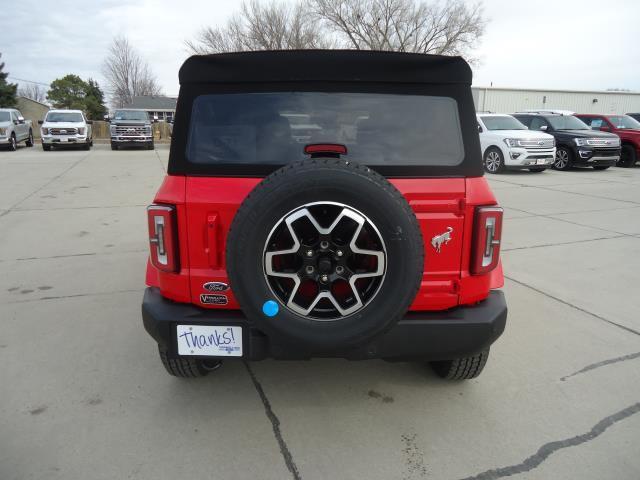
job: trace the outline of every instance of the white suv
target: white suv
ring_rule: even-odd
[[[556,149],[554,136],[537,131],[531,131],[517,119],[509,115],[501,114],[477,114],[478,127],[485,171],[492,173],[499,173],[507,168],[522,169],[528,169],[533,172],[540,172],[552,166],[555,158]]]
[[[44,121],[38,121],[41,125],[41,133],[43,150],[48,151],[54,146],[67,145],[81,145],[85,150],[89,150],[93,144],[92,131],[92,121],[87,120],[83,112],[79,110],[50,110],[46,115]]]

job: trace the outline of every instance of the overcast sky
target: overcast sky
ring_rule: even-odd
[[[534,0],[484,0],[485,14],[489,22],[486,33],[476,53],[482,61],[474,70],[474,85],[509,87],[574,89],[578,90],[622,88],[640,91],[640,0],[557,0],[553,2]],[[100,67],[112,36],[123,33],[149,62],[166,94],[175,96],[178,91],[177,71],[188,54],[183,41],[192,37],[202,26],[223,24],[230,14],[238,9],[239,1],[227,0],[96,0],[83,2],[64,0],[21,0],[18,8],[11,9],[11,14],[0,16],[0,52],[12,79],[25,79],[47,84],[68,73],[75,73],[84,78],[95,77],[104,87]]]

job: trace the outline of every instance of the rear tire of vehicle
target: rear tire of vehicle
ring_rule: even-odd
[[[571,168],[573,164],[573,154],[569,148],[563,147],[558,147],[556,153],[556,157],[553,166],[554,169],[558,170],[565,171]]]
[[[593,166],[594,170],[605,170],[607,169],[611,167],[609,166]]]
[[[467,357],[444,361],[437,361],[431,362],[432,369],[441,378],[449,380],[461,380],[472,379],[478,377],[485,367],[489,354],[489,349],[479,353],[479,354]]]
[[[51,149],[51,145],[48,145],[43,143],[42,145],[42,149],[45,151],[50,151]]]
[[[227,240],[226,258],[231,290],[249,321],[268,335],[274,343],[292,348],[300,348],[308,352],[346,351],[363,344],[391,328],[403,317],[420,288],[424,263],[424,246],[419,224],[413,211],[402,194],[385,178],[363,165],[338,159],[324,158],[312,158],[299,162],[291,163],[268,176],[248,195],[238,210],[232,222]],[[270,282],[272,278],[265,273],[265,254],[266,244],[276,226],[281,225],[284,218],[296,211],[318,203],[329,203],[356,212],[374,227],[383,244],[385,266],[381,282],[369,298],[358,309],[346,314],[333,312],[329,321],[318,319],[313,312],[303,313],[286,306],[292,287],[282,289],[280,294],[274,293]],[[262,309],[270,301],[278,306],[274,315],[267,315]]]
[[[112,143],[111,144],[111,150],[115,150],[114,151],[118,150],[118,146],[116,144]]]
[[[483,165],[486,172],[494,174],[502,173],[505,169],[504,161],[504,157],[502,153],[499,148],[495,147],[491,147],[487,149],[484,155],[483,161]]]
[[[165,349],[159,345],[158,348],[161,361],[166,370],[170,375],[183,378],[195,378],[207,376],[211,371],[217,370],[222,364],[221,360],[204,361],[199,359],[183,357],[170,357]]]
[[[26,141],[26,146],[29,147],[33,147],[34,145],[34,140],[32,130],[29,130],[29,135]]]
[[[626,168],[634,167],[637,160],[636,149],[631,145],[623,145],[621,151],[621,155],[619,160],[616,166]]]
[[[529,171],[534,173],[538,173],[542,172],[546,170],[546,168],[530,168]]]
[[[17,143],[15,135],[15,133],[12,133],[10,138],[9,149],[11,151],[16,151],[17,149]]]

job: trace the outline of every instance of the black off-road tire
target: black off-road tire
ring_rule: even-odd
[[[34,146],[34,142],[32,130],[30,129],[29,131],[29,135],[25,143],[27,147],[32,147]]]
[[[146,146],[148,150],[153,150],[155,149],[154,142],[151,142],[146,145],[148,146]]]
[[[605,170],[610,168],[610,166],[593,166],[594,170]]]
[[[42,149],[45,151],[50,151],[52,147],[50,147],[52,146],[44,143],[42,143]]]
[[[10,141],[8,149],[11,151],[16,151],[17,149],[17,142],[16,138],[15,133],[12,133],[10,139]]]
[[[546,170],[546,168],[529,168],[529,171],[533,173],[538,173],[542,172]]]
[[[621,151],[621,155],[619,160],[616,166],[626,168],[634,167],[637,160],[636,149],[631,145],[626,144],[622,146]]]
[[[118,146],[112,142],[111,145],[111,150],[115,151],[118,150]]]
[[[198,359],[185,357],[170,357],[164,347],[158,346],[161,361],[167,372],[173,376],[184,378],[193,378],[202,377],[207,375],[221,366],[222,360],[216,360],[206,361]]]
[[[473,356],[444,361],[439,361],[431,362],[432,368],[439,377],[449,380],[461,380],[472,379],[478,377],[485,367],[489,354],[489,349],[484,351]]]
[[[86,142],[82,145],[82,149],[85,150],[90,150],[91,146],[90,142]]]
[[[230,228],[227,241],[226,261],[232,293],[250,322],[269,336],[273,342],[291,348],[300,348],[307,352],[343,352],[364,343],[391,328],[406,312],[420,286],[424,264],[424,246],[419,224],[413,211],[403,196],[388,180],[363,165],[334,158],[313,158],[300,162],[291,163],[265,178],[247,197],[238,210]],[[349,207],[367,217],[378,230],[386,250],[386,267],[383,279],[370,301],[352,313],[327,321],[318,321],[310,315],[302,315],[289,308],[270,288],[263,267],[265,244],[275,226],[286,216],[298,209],[315,202],[336,204]],[[274,301],[279,307],[274,317],[263,313],[264,304]]]

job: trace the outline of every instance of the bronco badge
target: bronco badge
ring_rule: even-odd
[[[453,229],[452,227],[447,227],[447,232],[435,236],[431,239],[431,243],[437,253],[440,253],[442,245],[449,243]]]

